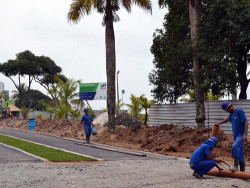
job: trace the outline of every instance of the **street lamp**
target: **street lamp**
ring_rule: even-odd
[[[117,74],[117,104],[119,101],[119,93],[118,80],[118,75],[120,72],[118,69]]]

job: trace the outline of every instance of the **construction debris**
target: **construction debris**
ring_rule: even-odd
[[[126,112],[123,112],[119,114],[115,119],[116,125],[119,125],[117,126],[122,125],[128,127],[139,125],[140,125],[144,124]]]

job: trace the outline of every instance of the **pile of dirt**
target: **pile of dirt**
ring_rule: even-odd
[[[58,120],[45,119],[45,120],[36,119],[35,122],[35,126],[36,128],[34,132],[39,132],[45,134],[49,134],[58,136],[78,139],[82,139],[85,135],[84,134],[83,125],[80,125],[80,123],[73,120],[62,119]],[[7,127],[13,128],[16,129],[28,130],[28,120],[20,119],[9,119],[5,120]]]
[[[100,125],[95,125],[99,133],[95,136],[91,136],[91,141],[109,145],[122,147],[130,149],[153,152],[156,153],[180,157],[190,158],[193,152],[204,142],[208,139],[211,132],[211,128],[194,129],[182,126],[170,125],[165,125],[154,127],[148,127],[140,125],[132,126],[116,126],[116,134],[109,133],[107,128]],[[63,119],[59,120],[42,120],[36,119],[36,128],[35,132],[37,132],[75,139],[84,140],[85,136],[83,126],[76,121]],[[217,147],[213,152],[213,155],[231,160],[232,159],[231,155],[233,139],[232,135],[225,135],[223,131],[220,131],[218,137],[219,143]],[[28,130],[28,120],[16,119],[5,120],[7,126],[17,129]],[[245,143],[245,158],[249,165],[250,157],[250,143]]]
[[[126,112],[124,112],[120,113],[119,115],[117,115],[115,119],[116,125],[122,125],[127,127],[139,125],[142,125],[143,123],[139,121],[135,118],[131,116],[131,115]]]

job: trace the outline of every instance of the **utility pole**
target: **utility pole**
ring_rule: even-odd
[[[117,104],[119,101],[119,93],[118,80],[118,75],[120,72],[118,69],[117,74]]]

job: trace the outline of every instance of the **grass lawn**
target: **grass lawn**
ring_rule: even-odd
[[[71,162],[90,161],[97,161],[97,160],[92,158],[86,157],[80,155],[74,154],[57,149],[55,149],[37,144],[32,143],[27,141],[25,141],[11,137],[3,135],[0,134],[0,142],[5,144],[22,150],[32,154],[46,159],[52,162]]]

